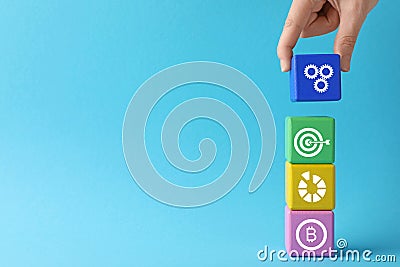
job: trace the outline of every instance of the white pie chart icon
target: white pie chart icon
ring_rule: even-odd
[[[310,171],[308,171],[301,174],[302,178],[299,183],[298,186],[298,192],[301,198],[305,201],[309,203],[314,203],[318,202],[325,196],[326,192],[326,185],[324,181],[320,176],[316,175],[312,175],[311,176]],[[309,192],[308,183],[312,183],[316,186],[317,190],[313,193]]]

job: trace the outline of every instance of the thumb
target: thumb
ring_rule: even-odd
[[[361,12],[342,12],[340,19],[340,23],[338,31],[335,39],[334,46],[334,53],[340,54],[341,60],[341,67],[342,71],[346,72],[350,70],[350,63],[355,44],[362,25],[366,17],[365,15],[361,14]]]

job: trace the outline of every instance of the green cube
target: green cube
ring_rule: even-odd
[[[333,163],[335,160],[335,120],[330,117],[287,117],[286,120],[285,152],[287,161],[291,163],[307,164],[308,163]]]

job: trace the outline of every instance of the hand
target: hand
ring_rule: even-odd
[[[281,71],[286,72],[290,70],[291,59],[293,54],[292,50],[300,37],[304,38],[322,35],[333,31],[338,27],[338,31],[334,43],[334,53],[341,55],[341,69],[346,72],[350,70],[350,61],[359,31],[368,14],[373,8],[377,4],[378,0],[293,0],[290,10],[288,15],[278,44],[277,51],[281,66]]]

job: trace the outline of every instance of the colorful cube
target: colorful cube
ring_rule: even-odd
[[[314,252],[316,256],[329,256],[334,248],[334,215],[332,211],[293,211],[286,207],[285,210],[285,241],[286,249],[289,255],[301,255],[305,251],[311,252],[312,255]]]
[[[287,117],[286,120],[285,152],[287,161],[291,163],[313,163],[311,164],[333,163],[335,159],[335,122],[333,118],[327,117]]]
[[[286,202],[288,207],[292,210],[333,210],[335,206],[335,166],[332,164],[292,164],[286,161]]]
[[[295,55],[292,59],[290,75],[290,90],[291,100],[295,102],[302,101],[337,101],[341,99],[341,83],[340,60],[340,56],[336,54],[310,54],[306,55]]]

